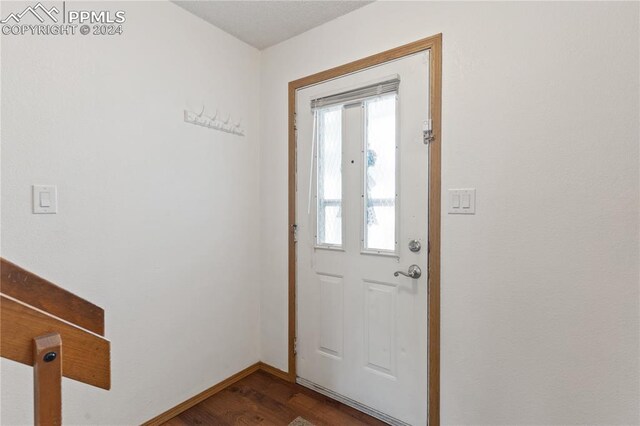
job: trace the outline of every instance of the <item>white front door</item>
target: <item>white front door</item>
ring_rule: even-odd
[[[297,351],[298,381],[376,415],[390,423],[423,425],[427,423],[428,361],[427,341],[428,177],[428,148],[423,139],[423,130],[429,119],[429,68],[428,51],[297,91],[296,98],[297,164],[296,220],[297,224]],[[422,270],[419,278],[405,277],[395,271],[407,273],[410,268]]]

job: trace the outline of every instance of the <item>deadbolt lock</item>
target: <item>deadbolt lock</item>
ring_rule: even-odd
[[[418,253],[421,249],[421,244],[418,240],[414,239],[415,240],[411,240],[408,245],[410,251],[416,253]]]

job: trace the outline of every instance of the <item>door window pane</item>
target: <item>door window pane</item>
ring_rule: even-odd
[[[396,203],[397,199],[396,182],[396,157],[397,153],[396,132],[396,94],[385,96],[365,101],[365,155],[364,162],[365,166],[364,217],[364,250],[395,251],[396,241]]]
[[[317,110],[317,173],[317,244],[327,246],[342,246],[342,106]]]

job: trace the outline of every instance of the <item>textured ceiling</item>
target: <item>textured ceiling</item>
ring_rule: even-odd
[[[368,4],[372,1],[264,1],[174,1],[174,3],[260,50],[278,43]]]

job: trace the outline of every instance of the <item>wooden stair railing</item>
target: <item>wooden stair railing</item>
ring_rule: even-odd
[[[103,309],[0,257],[0,356],[34,367],[34,395],[35,425],[61,425],[61,376],[66,377],[108,390],[110,386],[110,342],[104,338],[104,313]]]

